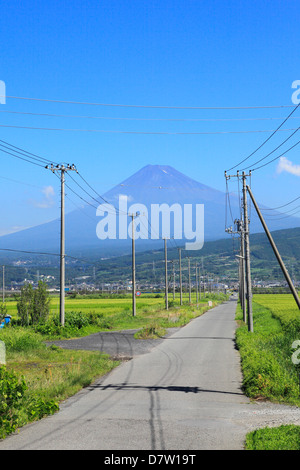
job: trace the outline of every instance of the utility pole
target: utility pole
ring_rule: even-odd
[[[244,225],[243,220],[238,220],[233,221],[237,227],[236,232],[232,232],[232,230],[226,230],[232,233],[238,233],[240,236],[240,255],[238,256],[239,260],[239,296],[242,309],[243,313],[243,320],[246,324],[246,294],[245,271],[245,248],[244,229]]]
[[[203,297],[205,300],[206,295],[205,288],[205,276],[204,271],[203,258],[202,256],[201,263],[202,271],[203,287]]]
[[[135,235],[134,218],[137,214],[129,214],[132,218],[132,315],[136,317],[136,289],[135,270]]]
[[[201,275],[200,267],[198,267],[198,273],[199,289],[199,298],[201,301],[201,277],[200,273]]]
[[[44,168],[50,169],[53,173],[60,172],[61,188],[61,222],[60,245],[60,322],[63,327],[65,323],[65,200],[65,173],[69,171],[77,171],[77,170],[74,164],[65,166],[63,165],[55,165],[51,164],[50,166],[48,165]]]
[[[246,293],[245,272],[245,239],[244,235],[243,224],[241,220],[240,226],[241,250],[241,259],[240,257],[241,265],[241,295],[242,299],[241,301],[243,313],[243,320],[246,324]]]
[[[168,277],[167,266],[167,240],[168,239],[164,238],[164,242],[165,260],[165,307],[167,311],[168,309],[168,280],[167,275]]]
[[[196,271],[196,299],[197,309],[198,307],[198,273],[197,262],[195,267]]]
[[[243,199],[244,221],[244,231],[245,253],[245,263],[246,275],[247,291],[246,298],[247,302],[248,322],[248,331],[253,332],[253,324],[252,301],[252,288],[251,281],[250,258],[250,252],[249,231],[249,227],[248,210],[247,199],[246,176],[247,176],[244,171],[242,175],[243,185]]]
[[[181,248],[178,248],[179,252],[179,269],[180,285],[180,305],[184,304],[183,303],[182,294],[182,278],[181,261]]]
[[[247,176],[244,171],[242,174],[243,187],[242,192],[242,196],[243,216],[240,222],[241,244],[241,256],[244,261],[246,281],[246,288],[244,288],[244,294],[246,298],[247,307],[248,323],[248,331],[253,332],[253,322],[252,299],[252,284],[251,280],[250,257],[249,227],[248,209],[247,198],[247,191],[246,178],[251,175],[251,171]],[[225,178],[229,179],[232,177],[241,178],[238,170],[236,175],[228,175],[225,171]],[[225,230],[232,233],[232,229],[230,230]],[[245,313],[243,313],[244,317],[245,320]],[[244,254],[243,251],[243,246],[244,248]]]
[[[190,257],[188,257],[188,271],[189,287],[189,302],[191,305],[191,282],[190,267]]]
[[[175,263],[174,261],[172,262],[173,266],[173,300],[175,300]]]

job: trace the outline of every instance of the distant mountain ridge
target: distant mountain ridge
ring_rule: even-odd
[[[127,196],[128,208],[135,203],[143,204],[150,210],[151,204],[178,204],[182,207],[186,204],[190,204],[194,207],[198,204],[204,204],[204,241],[217,240],[226,237],[225,230],[226,196],[224,192],[214,189],[187,176],[170,166],[162,165],[147,165],[105,193],[102,198],[98,198],[99,205],[106,201],[117,208],[117,216],[120,196]],[[70,254],[74,253],[83,255],[92,254],[97,257],[103,257],[114,256],[129,253],[131,249],[131,239],[99,240],[95,232],[100,219],[96,214],[96,202],[92,201],[93,208],[87,204],[82,210],[78,209],[66,214],[65,220],[66,230],[66,252]],[[60,226],[60,219],[11,234],[0,237],[0,247],[5,248],[39,251],[52,251],[59,252]],[[283,220],[275,220],[267,223],[271,231],[300,226],[298,218],[289,217]],[[138,239],[136,245],[137,251],[144,251],[162,247],[162,240],[144,240]],[[230,194],[230,213],[227,205],[227,211],[228,223],[232,213],[233,219],[239,216],[240,202],[236,194]],[[258,233],[263,231],[260,222],[252,208],[250,229],[252,233]],[[180,238],[176,243],[181,246],[185,240]],[[150,230],[150,225],[146,229]]]

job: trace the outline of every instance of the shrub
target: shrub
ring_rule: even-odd
[[[2,321],[7,314],[7,307],[5,303],[0,303],[0,322]]]
[[[45,348],[45,346],[42,341],[41,337],[29,329],[17,328],[12,329],[6,329],[1,332],[1,340],[3,340],[5,344],[6,350],[9,352],[15,352],[28,351],[36,349]]]
[[[17,411],[21,404],[24,393],[27,387],[23,378],[19,379],[13,372],[8,372],[5,366],[1,366],[0,369],[0,437],[1,439],[14,432],[18,425],[19,419]]]
[[[41,397],[37,396],[35,397],[31,397],[28,404],[27,403],[26,410],[27,414],[30,421],[41,419],[45,416],[53,414],[60,409],[58,403],[53,400],[47,400]]]
[[[80,329],[89,325],[89,321],[88,317],[84,314],[80,313],[82,312],[70,311],[72,312],[66,312],[65,315],[65,326],[68,326],[72,328]]]

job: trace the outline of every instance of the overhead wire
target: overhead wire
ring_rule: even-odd
[[[299,205],[287,211],[280,211],[280,213],[269,213],[264,216],[272,218],[274,217],[277,217],[279,215],[287,214],[294,211],[300,207]],[[273,220],[275,220],[274,218]]]
[[[296,210],[298,211],[291,213],[293,214],[288,214],[288,212],[283,213],[281,214],[286,214],[288,215],[284,215],[281,217],[275,217],[268,220],[276,221],[274,220],[279,220],[294,216],[295,215],[299,213],[300,213],[300,210]],[[295,207],[294,211],[296,209]],[[268,216],[271,217],[271,215]]]
[[[280,144],[274,149],[265,156],[261,158],[261,159],[257,161],[253,164],[247,167],[243,169],[246,170],[250,168],[253,168],[253,166],[259,163],[267,158],[277,150],[281,147],[290,139],[300,130],[300,125],[291,135]],[[275,157],[278,158],[280,157]],[[274,161],[273,159],[272,161]]]
[[[8,142],[1,139],[0,140],[1,144],[0,145],[8,150],[19,154],[28,159],[32,160],[41,164],[45,165],[45,164],[50,162],[50,160],[28,151],[22,148],[16,146]],[[21,158],[24,160],[26,158]]]
[[[39,127],[31,126],[9,125],[0,124],[0,128],[11,128],[32,130],[51,131],[81,132],[100,133],[122,134],[143,135],[219,135],[242,134],[265,133],[272,132],[273,134],[280,131],[278,130],[269,129],[257,130],[226,131],[186,132],[156,131],[116,130],[94,129],[66,128],[54,127]],[[292,131],[297,130],[294,128],[289,129],[279,130],[282,132]],[[232,167],[232,169],[236,167]]]
[[[60,253],[44,252],[35,251],[6,248],[0,248],[0,251],[13,252],[28,254],[42,255],[49,256],[53,256],[60,257],[61,255]],[[84,262],[88,264],[96,264],[96,263],[86,259],[82,258],[80,258],[65,254],[64,256],[65,258],[69,258],[74,260]]]
[[[0,151],[4,153],[12,156],[19,159],[35,165],[40,167],[44,168],[44,165],[41,164],[31,160],[27,159],[23,157],[19,156],[7,151],[0,148]]]
[[[217,109],[220,110],[259,109],[271,109],[288,108],[295,107],[295,105],[290,105],[248,106],[239,106],[223,107],[217,106],[213,107],[203,106],[176,106],[154,105],[118,104],[108,103],[86,102],[73,101],[69,100],[48,99],[27,97],[12,96],[6,95],[6,98],[22,100],[26,100],[57,103],[87,105],[91,106],[112,107],[139,108],[172,109],[199,109],[204,110],[208,109],[215,110]]]
[[[27,112],[6,110],[0,110],[0,113],[14,114],[35,116],[52,117],[71,118],[105,120],[137,121],[156,121],[179,122],[216,122],[249,121],[269,121],[282,119],[281,117],[241,118],[150,118],[128,117],[97,116],[63,114],[43,113]],[[300,119],[300,117],[294,117],[290,119]]]
[[[271,211],[280,209],[289,205],[297,200],[299,200],[300,198],[300,196],[292,200],[287,203],[280,206],[278,206],[274,208],[260,208],[261,211],[264,211],[271,210]]]
[[[282,127],[290,118],[300,105],[300,102],[299,104],[295,106],[293,110],[284,120],[272,134],[264,141],[251,153],[245,158],[237,164],[227,170],[227,171],[231,171],[232,169],[236,168],[246,161],[252,156],[266,144]],[[293,129],[297,131],[299,129]]]
[[[292,146],[284,152],[271,160],[270,161],[263,164],[251,170],[252,172],[262,168],[272,163],[280,158],[284,155],[291,151],[292,150],[297,146],[300,144],[300,140],[297,142]]]
[[[125,215],[129,215],[128,212],[122,211],[121,211],[111,203],[109,202],[105,199],[99,193],[94,190],[93,191],[108,205],[109,205],[114,208],[115,212],[117,213],[121,213]],[[99,200],[98,200],[95,198],[87,191],[68,173],[68,175],[76,185],[82,189],[85,193],[99,205]],[[78,172],[78,174],[88,186],[92,189],[93,189],[90,185]],[[114,213],[108,210],[106,211],[112,214]],[[71,189],[69,185],[69,189]],[[96,209],[98,208],[97,206]]]

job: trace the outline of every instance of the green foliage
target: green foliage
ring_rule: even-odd
[[[283,425],[276,428],[265,428],[256,430],[248,434],[246,438],[246,450],[300,450],[300,426],[292,425]]]
[[[236,333],[236,343],[241,355],[243,376],[243,387],[246,394],[252,398],[256,398],[263,397],[275,401],[299,405],[300,404],[298,377],[299,367],[293,364],[291,358],[291,345],[296,338],[295,331],[300,331],[294,328],[293,322],[290,322],[289,313],[285,316],[280,313],[277,315],[276,308],[272,306],[272,299],[270,295],[264,296],[256,295],[253,302],[254,322],[254,333],[249,333],[245,325],[240,327]],[[277,295],[278,304],[282,303],[284,295]],[[240,318],[240,307],[237,313],[237,317]],[[271,304],[272,311],[268,308]]]
[[[19,423],[19,419],[18,410],[21,406],[24,393],[27,387],[23,378],[18,378],[14,372],[7,371],[5,366],[1,366],[0,369],[0,439],[5,437],[16,429]]]
[[[2,321],[7,314],[7,308],[6,304],[2,302],[1,304],[0,302],[0,322]]]
[[[35,331],[47,336],[60,336],[69,337],[75,334],[75,335],[81,330],[91,325],[97,326],[101,329],[109,328],[111,324],[108,319],[104,319],[102,314],[97,314],[93,312],[83,313],[79,311],[66,311],[65,314],[65,323],[63,327],[60,322],[60,318],[58,314],[53,316],[45,322],[39,322],[35,327]]]
[[[38,335],[32,330],[30,328],[16,327],[15,328],[5,329],[1,331],[0,339],[5,343],[7,353],[16,352],[27,352],[36,349],[42,349],[46,348],[42,336]]]
[[[58,403],[54,400],[48,400],[39,396],[31,396],[30,399],[26,405],[26,412],[29,418],[29,421],[37,420],[42,418],[45,416],[51,415],[58,411],[59,407]]]
[[[156,324],[152,324],[147,327],[145,327],[138,331],[134,336],[137,339],[154,339],[163,337],[166,333],[166,330],[160,326]]]
[[[33,297],[33,303],[32,316],[31,321],[32,319],[32,324],[36,324],[40,321],[44,321],[48,318],[50,307],[50,300],[47,289],[47,285],[43,282],[39,281],[37,289],[34,290]]]
[[[37,289],[34,290],[31,284],[27,283],[22,288],[20,297],[17,303],[18,316],[22,325],[37,324],[41,321],[45,321],[48,317],[50,309],[50,299],[47,290],[47,286],[43,281],[39,281]]]
[[[32,316],[33,304],[33,288],[31,284],[25,284],[21,289],[21,294],[19,299],[17,303],[17,306],[18,316],[21,322],[21,325],[29,325],[31,314]]]
[[[264,307],[269,309],[273,317],[278,319],[282,326],[283,330],[289,334],[296,335],[300,336],[300,313],[298,308],[292,295],[255,295],[255,301],[260,305]]]

